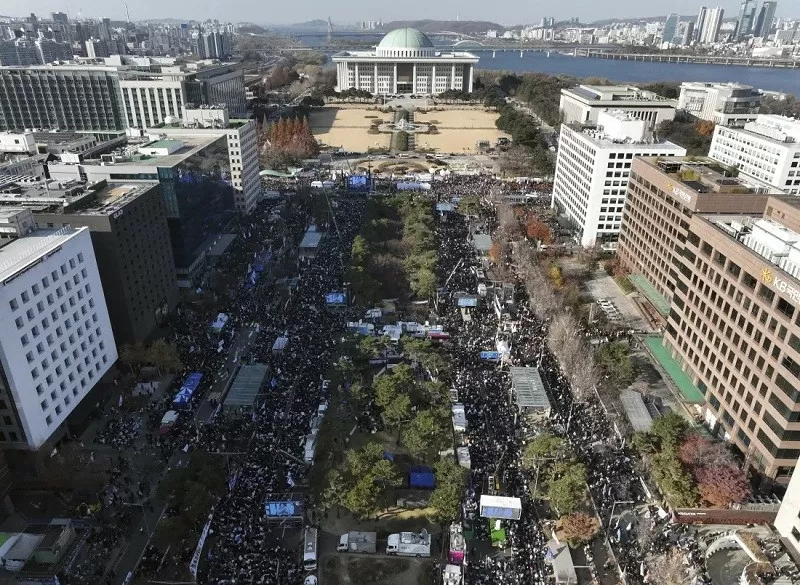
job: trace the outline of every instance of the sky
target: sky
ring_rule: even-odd
[[[128,0],[131,19],[168,18],[201,20],[213,17],[222,21],[265,23],[292,23],[330,16],[334,24],[338,21],[424,19],[449,20],[485,20],[507,25],[538,23],[544,16],[552,16],[559,20],[578,17],[584,22],[610,18],[644,17],[675,12],[682,14],[696,14],[703,0],[668,0],[664,2],[653,0],[559,0],[556,6],[525,0],[504,0],[497,4],[484,0],[405,0],[394,2],[367,0],[304,0],[300,2],[284,2],[270,0]],[[52,11],[64,11],[71,17],[125,19],[125,0],[28,0],[22,3],[15,0],[0,0],[0,15],[21,16],[31,12],[47,17]],[[795,0],[778,0],[777,16],[800,17],[800,3]],[[735,17],[741,0],[705,0],[705,6],[723,6],[726,17]]]

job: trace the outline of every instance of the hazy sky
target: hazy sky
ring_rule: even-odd
[[[505,0],[494,2],[483,0],[407,0],[392,2],[369,0],[304,0],[293,2],[283,2],[278,0],[127,0],[132,20],[151,18],[203,19],[214,18],[225,21],[246,21],[258,23],[292,23],[331,16],[334,25],[337,21],[419,19],[460,20],[488,20],[504,24],[537,23],[544,15],[564,19],[574,16],[580,17],[583,22],[616,17],[641,17],[677,12],[681,14],[695,14],[701,4],[712,6],[720,5],[725,8],[726,17],[735,16],[741,0],[668,0],[660,3],[655,0],[560,0],[554,3]],[[43,16],[55,11],[66,11],[72,19],[81,15],[87,18],[108,17],[121,20],[125,19],[125,0],[0,0],[0,15],[20,16],[31,11]],[[795,0],[779,0],[777,16],[800,16],[800,4]]]

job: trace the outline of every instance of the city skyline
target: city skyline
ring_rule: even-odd
[[[490,21],[511,26],[537,22],[545,16],[554,16],[557,21],[577,17],[583,22],[614,19],[663,17],[670,13],[685,15],[697,14],[701,6],[722,6],[728,19],[736,16],[742,3],[738,0],[722,0],[703,4],[694,0],[676,0],[662,7],[662,14],[642,14],[640,3],[633,0],[621,0],[617,2],[597,3],[588,8],[579,0],[566,0],[552,11],[525,11],[515,3],[499,6],[490,6],[469,2],[450,0],[437,4],[434,8],[420,0],[411,0],[401,6],[385,5],[378,8],[360,0],[348,0],[337,5],[332,21],[344,22],[379,19],[385,21],[409,19],[409,14],[418,14],[420,18],[439,20],[458,20]],[[327,18],[331,6],[318,0],[312,0],[301,7],[285,6],[280,16],[247,0],[233,0],[223,5],[204,10],[188,0],[178,0],[168,3],[144,0],[128,6],[132,21],[165,18],[181,19],[185,15],[191,15],[193,20],[214,19],[262,24],[289,24]],[[109,17],[114,20],[126,20],[126,6],[124,2],[114,5],[96,0],[84,1],[79,7],[61,0],[35,0],[26,4],[26,12],[5,13],[1,16],[23,17],[32,12],[41,17],[49,17],[51,12],[66,12],[71,19]],[[778,2],[776,17],[793,17],[800,16],[789,13],[791,2]],[[236,18],[230,18],[234,14],[241,15]]]

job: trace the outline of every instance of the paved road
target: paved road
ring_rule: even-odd
[[[153,508],[152,512],[142,505],[134,506],[139,512],[133,522],[133,534],[119,558],[115,566],[116,573],[115,584],[124,585],[128,574],[137,567],[164,511],[167,503],[153,499],[151,501]],[[206,396],[216,395],[221,397],[243,356],[257,335],[254,327],[244,327],[234,337],[233,342],[229,347],[225,361],[215,374],[214,383]],[[194,419],[196,424],[206,423],[217,408],[207,398],[198,406]],[[172,455],[161,477],[170,469],[188,464],[191,455],[182,450],[183,445],[178,445],[178,449]]]

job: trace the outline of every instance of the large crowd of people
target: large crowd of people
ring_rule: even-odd
[[[435,318],[451,336],[447,348],[454,370],[453,388],[464,406],[469,427],[465,437],[471,463],[463,504],[464,521],[480,541],[489,539],[489,524],[477,514],[480,495],[497,492],[522,500],[522,518],[505,524],[509,555],[490,554],[468,545],[465,584],[539,585],[552,581],[549,523],[531,497],[531,473],[520,464],[527,438],[543,430],[563,437],[586,468],[590,498],[604,527],[609,525],[610,552],[600,538],[582,550],[588,578],[607,583],[619,571],[629,584],[645,583],[648,577],[644,558],[674,545],[655,514],[619,516],[623,503],[632,511],[646,501],[630,455],[612,429],[600,403],[591,398],[576,402],[555,358],[544,345],[547,326],[537,319],[519,285],[514,303],[507,308],[508,318],[526,325],[509,331],[490,304],[483,302],[465,320],[454,293],[476,294],[478,261],[469,237],[477,225],[492,227],[491,208],[483,207],[483,217],[469,217],[456,213],[439,213],[436,228],[440,289]],[[238,360],[268,364],[270,382],[247,417],[219,413],[200,423],[185,425],[177,436],[148,438],[146,444],[166,462],[177,448],[227,454],[228,492],[214,508],[197,582],[221,585],[273,583],[300,584],[304,575],[297,550],[265,512],[265,502],[271,497],[289,497],[309,503],[295,485],[302,484],[309,468],[303,463],[303,443],[312,417],[327,395],[322,383],[347,320],[356,315],[353,308],[327,305],[326,293],[345,290],[344,267],[367,205],[363,197],[340,197],[329,208],[336,218],[328,224],[328,234],[315,256],[291,265],[298,278],[281,295],[273,284],[248,283],[244,275],[232,275],[228,305],[229,325],[219,338],[207,334],[208,315],[183,306],[175,317],[173,341],[179,348],[186,372],[199,371],[215,381],[237,331],[258,324],[255,336]],[[552,406],[552,416],[538,428],[530,428],[509,397],[509,373],[494,362],[481,359],[480,351],[494,351],[501,329],[510,349],[506,359],[515,365],[538,365]],[[258,243],[269,241],[272,262],[283,262],[278,247],[296,246],[309,222],[309,208],[282,204],[281,236],[276,238],[275,224],[262,213],[242,224],[231,255],[259,257]],[[474,196],[479,199],[495,188],[511,195],[544,192],[548,186],[538,182],[501,182],[486,176],[454,176],[436,182],[432,191],[423,195],[431,202]],[[104,494],[105,504],[146,501],[152,490],[148,483],[133,479],[121,457],[112,481]],[[97,443],[121,449],[132,447],[146,419],[132,415],[107,424],[98,435]],[[128,512],[125,522],[92,532],[91,540],[105,554],[118,543],[131,520]],[[151,545],[144,553],[140,569],[150,572],[160,565],[158,550]],[[175,559],[188,565],[197,542],[183,542]],[[642,546],[635,533],[641,528],[662,533]],[[282,351],[272,351],[277,337],[288,339]],[[83,573],[74,573],[61,582],[71,583]],[[99,569],[94,567],[93,582],[99,582]],[[194,407],[203,399],[203,392],[194,397]],[[117,576],[108,572],[107,583]]]

